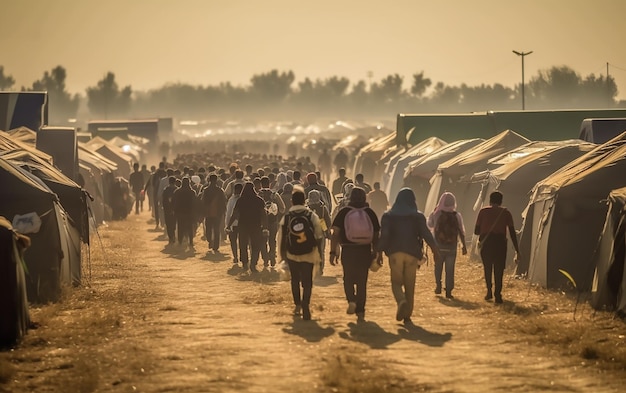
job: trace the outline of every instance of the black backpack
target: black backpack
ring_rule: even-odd
[[[301,212],[289,212],[285,217],[284,225],[285,225],[284,231],[286,239],[286,249],[288,253],[295,255],[303,255],[312,252],[317,246],[317,241],[315,238],[313,225],[311,219],[311,211],[306,210]]]

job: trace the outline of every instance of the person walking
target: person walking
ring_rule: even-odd
[[[139,169],[140,168],[139,163],[133,163],[133,171],[129,177],[129,182],[130,186],[135,198],[135,215],[139,214],[140,210],[143,210],[143,196],[144,178],[142,174]]]
[[[179,246],[183,247],[183,241],[187,238],[190,251],[194,249],[194,245],[193,241],[194,235],[193,227],[194,221],[194,213],[195,201],[197,196],[191,187],[189,177],[183,177],[180,188],[175,191],[173,195],[173,202],[178,231],[178,242]]]
[[[423,244],[424,240],[433,251],[435,260],[440,258],[439,250],[433,237],[426,224],[426,219],[422,212],[418,211],[415,195],[412,189],[404,187],[400,190],[391,209],[383,214],[381,221],[381,235],[378,245],[378,249],[386,254],[389,259],[389,263],[391,275],[391,288],[397,305],[396,320],[408,324],[412,323],[411,318],[413,312],[416,277],[416,273],[424,254]]]
[[[221,229],[225,214],[227,201],[224,191],[218,185],[218,176],[214,173],[209,174],[209,184],[202,192],[202,202],[204,215],[206,236],[208,243],[208,248],[215,253],[219,252]]]
[[[501,295],[503,276],[506,262],[507,246],[507,240],[506,233],[507,229],[516,253],[515,258],[515,264],[519,260],[520,254],[516,233],[512,216],[509,210],[502,206],[503,194],[498,191],[495,191],[490,194],[489,201],[490,205],[481,209],[479,212],[474,230],[474,234],[479,236],[479,244],[480,254],[484,268],[484,275],[487,291],[485,300],[491,300],[495,295],[495,303],[499,304],[503,303],[502,294]],[[492,293],[492,274],[495,287]]]
[[[314,267],[321,262],[320,251],[318,247],[319,241],[324,238],[319,219],[315,213],[305,206],[305,196],[302,190],[296,189],[292,194],[292,206],[280,222],[280,228],[278,245],[281,259],[288,263],[291,277],[291,287],[294,304],[294,315],[302,314],[302,319],[311,320],[310,301],[312,292]]]
[[[320,268],[320,275],[323,275],[325,265],[325,261],[326,239],[330,239],[330,228],[331,222],[329,210],[322,199],[321,194],[318,190],[311,190],[306,201],[306,206],[318,216],[322,230],[324,236],[319,241],[318,247],[319,247],[321,259]]]
[[[357,314],[357,322],[364,322],[368,273],[373,257],[382,263],[382,253],[376,252],[378,244],[380,226],[378,218],[372,209],[367,206],[365,190],[359,187],[355,187],[351,190],[348,205],[339,210],[332,224],[330,259],[330,264],[334,266],[338,256],[339,246],[341,244],[341,262],[343,267],[344,291],[348,303],[347,314]]]
[[[269,265],[273,267],[276,265],[277,249],[278,218],[285,214],[285,206],[282,198],[277,193],[270,189],[270,178],[264,175],[260,180],[261,188],[259,191],[259,195],[264,201],[267,218],[267,237],[263,239],[263,245],[261,250],[265,268]]]
[[[462,246],[462,254],[467,255],[464,224],[461,213],[456,211],[456,198],[451,192],[444,192],[441,196],[437,206],[433,212],[429,215],[427,225],[433,231],[435,240],[441,253],[441,258],[435,258],[434,272],[436,285],[435,294],[442,294],[442,273],[445,265],[445,294],[446,298],[453,299],[452,291],[454,288],[454,276],[458,242],[460,238]]]
[[[174,194],[177,188],[176,185],[176,178],[173,176],[168,176],[168,187],[163,191],[162,198],[162,204],[165,228],[168,238],[168,245],[175,244],[176,226],[176,219],[173,200]]]
[[[338,169],[338,177],[333,180],[332,185],[332,193],[333,197],[337,197],[339,195],[343,193],[343,186],[344,184],[348,179],[345,168],[342,167]]]
[[[380,182],[375,182],[373,185],[374,189],[367,194],[367,201],[370,206],[375,213],[380,218],[387,209],[389,205],[388,198],[386,194],[381,188]]]
[[[243,189],[243,184],[239,183],[234,185],[234,193],[229,199],[227,203],[225,218],[225,224],[226,232],[228,236],[232,254],[233,258],[233,265],[238,265],[239,260],[238,235],[238,219],[239,218],[235,217],[231,220],[232,215],[233,217],[234,207],[240,196]],[[233,223],[229,227],[229,222]]]
[[[267,227],[267,217],[265,211],[265,204],[262,198],[257,195],[252,182],[245,182],[241,195],[234,206],[233,213],[228,224],[229,229],[233,224],[234,220],[238,219],[239,243],[240,257],[245,271],[248,267],[248,263],[253,273],[258,271],[256,267],[261,250],[262,244],[263,234]],[[248,246],[250,246],[250,253],[248,253]]]

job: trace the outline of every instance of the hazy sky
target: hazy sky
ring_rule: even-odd
[[[297,80],[345,76],[353,82],[367,79],[370,70],[373,82],[395,72],[405,77],[404,88],[411,86],[413,74],[422,71],[434,82],[471,85],[500,83],[512,87],[521,81],[521,58],[513,54],[511,50],[535,52],[525,57],[525,81],[552,66],[568,65],[584,77],[590,74],[606,75],[607,68],[618,84],[620,98],[626,99],[626,0],[413,0],[331,0],[302,1],[290,0],[0,0],[3,17],[0,26],[0,65],[16,79],[16,87],[27,86],[58,65],[67,68],[67,88],[72,93],[83,93],[86,87],[95,85],[109,71],[114,72],[119,86],[131,85],[135,91],[159,87],[168,82],[214,85],[228,81],[236,85],[249,85],[251,76],[275,69],[294,72]]]

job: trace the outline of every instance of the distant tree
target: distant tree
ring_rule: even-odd
[[[601,76],[597,77],[593,74],[589,74],[581,83],[583,92],[582,100],[584,105],[588,107],[611,107],[615,106],[618,89],[614,79],[610,76],[606,77]]]
[[[116,82],[114,73],[108,72],[103,79],[99,81],[95,87],[89,87],[86,89],[88,102],[88,108],[93,115],[102,116],[106,119],[110,116],[122,115],[127,113],[130,109],[131,105],[131,99],[132,91],[131,86],[127,86],[120,90]]]
[[[4,66],[0,66],[0,90],[8,90],[12,88],[12,87],[15,83],[15,79],[10,75],[5,75],[4,70]]]
[[[419,73],[413,74],[413,84],[410,90],[411,94],[419,98],[423,96],[426,91],[432,84],[431,78],[424,78],[424,73],[423,71]]]
[[[402,88],[403,78],[398,74],[392,74],[394,75],[389,75],[381,80],[380,83],[375,83],[371,85],[370,93],[374,101],[388,104],[399,101],[404,97],[405,93]]]
[[[53,123],[63,122],[70,118],[76,117],[80,102],[80,98],[78,94],[72,96],[66,89],[66,82],[67,73],[64,67],[59,65],[51,70],[50,72],[46,71],[41,79],[34,82],[29,90],[34,91],[47,91],[48,95],[49,105],[50,122]]]
[[[273,70],[265,74],[253,75],[251,82],[250,92],[255,97],[269,103],[276,103],[284,101],[292,91],[291,86],[295,80],[295,74],[291,71],[279,73],[278,70]]]
[[[483,84],[471,87],[463,84],[460,89],[461,101],[463,111],[476,111],[513,109],[514,105],[515,93],[513,89],[505,87],[501,84],[487,85]]]
[[[461,88],[453,86],[448,86],[441,82],[437,82],[434,88],[434,91],[431,96],[429,102],[430,110],[434,112],[452,112],[459,111],[460,105],[462,102]]]

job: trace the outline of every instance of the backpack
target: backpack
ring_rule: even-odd
[[[456,244],[459,232],[457,214],[456,212],[450,212],[440,211],[440,214],[437,220],[434,231],[435,239],[438,244]]]
[[[286,235],[286,249],[290,254],[297,255],[302,255],[307,254],[313,251],[317,245],[317,241],[315,238],[313,226],[311,219],[312,211],[305,211],[301,212],[290,212],[285,218],[285,224],[284,232]]]
[[[349,207],[349,210],[346,215],[344,221],[345,234],[348,241],[352,243],[361,244],[368,244],[372,242],[374,234],[374,229],[373,224],[369,215],[365,210],[365,208],[357,208]]]
[[[279,209],[278,210],[278,205],[274,202],[273,198],[275,197],[275,193],[270,190],[264,190],[261,194],[265,204],[265,210],[268,218],[273,219],[277,217]]]

